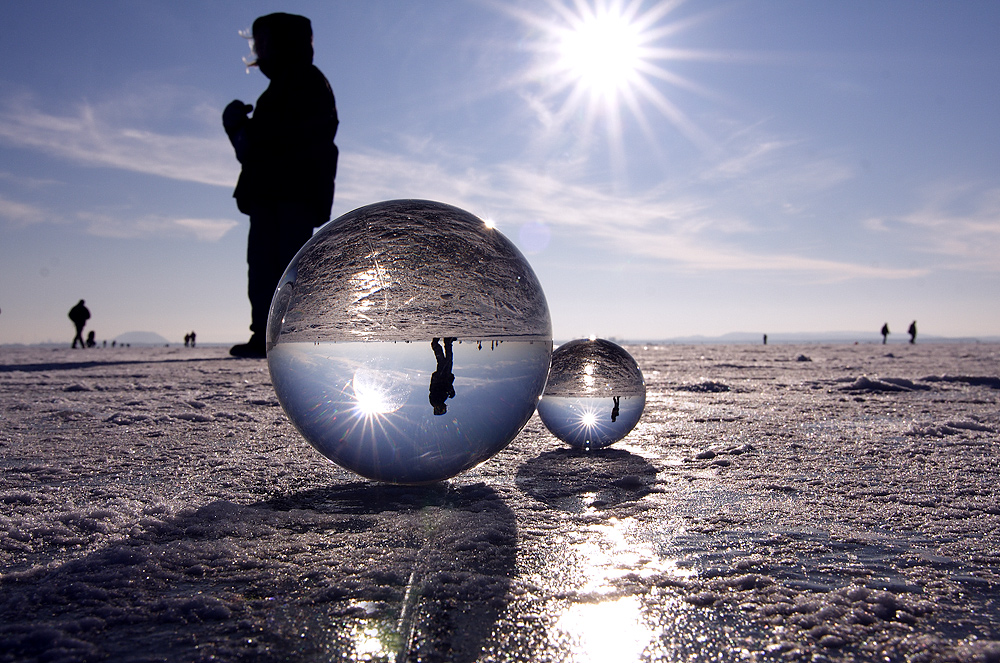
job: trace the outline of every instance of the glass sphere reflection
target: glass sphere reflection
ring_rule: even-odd
[[[639,367],[631,355],[615,343],[603,339],[589,340],[583,339],[571,341],[560,346],[553,352],[547,385],[537,409],[542,421],[552,434],[575,448],[590,450],[606,447],[625,437],[638,423],[645,406],[645,383]]]
[[[323,226],[289,263],[272,300],[267,333],[267,357],[275,392],[291,421],[311,445],[332,461],[367,478],[393,483],[418,484],[449,478],[488,459],[508,445],[532,415],[544,386],[552,353],[551,322],[543,291],[527,261],[511,242],[474,215],[446,204],[417,200],[395,200],[356,209]]]

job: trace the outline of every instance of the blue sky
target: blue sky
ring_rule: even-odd
[[[426,198],[454,204],[491,220],[525,252],[546,290],[556,338],[598,336],[639,339],[746,331],[777,333],[879,329],[886,320],[900,336],[913,318],[928,335],[977,336],[1000,334],[1000,65],[995,46],[1000,3],[764,1],[615,2],[610,0],[492,1],[171,2],[6,2],[0,32],[0,342],[70,341],[73,331],[66,314],[79,298],[87,299],[98,340],[137,330],[155,331],[175,342],[193,328],[201,341],[231,342],[247,338],[245,243],[247,224],[230,197],[239,169],[221,127],[220,112],[235,97],[253,104],[267,80],[240,62],[250,49],[237,32],[271,10],[305,14],[314,22],[316,59],[338,96],[341,157],[333,216],[381,199]]]

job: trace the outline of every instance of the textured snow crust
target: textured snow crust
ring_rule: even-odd
[[[626,346],[647,379],[647,411],[632,434],[612,447],[590,454],[565,449],[534,416],[508,449],[449,482],[417,488],[371,484],[329,463],[300,438],[277,404],[264,361],[231,359],[217,348],[70,349],[0,348],[0,661],[399,661],[1000,661],[1000,348],[994,345],[919,345],[888,350],[882,346]]]

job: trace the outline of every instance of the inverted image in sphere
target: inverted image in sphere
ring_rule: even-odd
[[[452,206],[424,200],[394,200],[358,208],[323,226],[289,263],[272,300],[267,331],[267,360],[278,399],[291,421],[313,447],[334,462],[367,478],[393,483],[420,484],[449,478],[490,458],[509,444],[532,415],[544,386],[552,353],[551,322],[543,290],[526,259],[509,240],[474,215]]]
[[[644,379],[636,362],[628,352],[613,342],[602,339],[589,340],[581,338],[559,346],[552,355],[548,381],[537,409],[542,422],[557,438],[578,449],[591,450],[606,447],[625,437],[637,424],[644,410],[646,392]]]

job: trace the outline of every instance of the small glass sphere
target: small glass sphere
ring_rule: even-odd
[[[422,484],[449,478],[490,458],[509,444],[532,415],[545,384],[552,351],[550,314],[542,289],[526,258],[501,233],[466,211],[441,203],[418,200],[394,200],[358,208],[321,227],[288,265],[272,300],[267,331],[267,359],[277,398],[292,422],[310,444],[330,460],[364,477],[389,483]]]
[[[602,339],[591,340],[581,339],[562,344],[553,352],[547,385],[537,409],[541,420],[553,435],[573,447],[584,450],[598,449],[611,445],[626,436],[637,424],[644,410],[646,390],[642,373],[631,355],[615,343]]]

